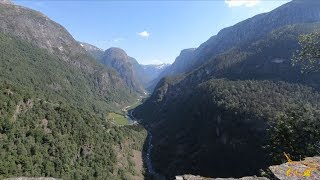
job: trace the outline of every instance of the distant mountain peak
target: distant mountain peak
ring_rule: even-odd
[[[122,49],[118,47],[111,47],[106,50],[106,51],[118,53],[122,53],[125,54],[127,53]]]
[[[104,52],[104,56],[106,56],[114,58],[116,60],[121,60],[128,61],[129,59],[128,55],[127,54],[123,49],[116,47],[112,47],[108,49]]]

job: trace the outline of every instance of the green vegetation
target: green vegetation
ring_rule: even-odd
[[[0,47],[1,51],[0,56],[0,70],[1,72],[0,79],[8,81],[12,84],[22,86],[47,99],[55,100],[57,102],[67,102],[75,106],[89,110],[93,110],[96,112],[103,112],[107,110],[120,109],[120,107],[115,107],[115,102],[122,104],[132,101],[133,99],[125,88],[117,89],[117,87],[107,85],[109,86],[103,92],[96,83],[102,81],[99,72],[92,74],[87,74],[69,63],[57,58],[50,54],[45,49],[40,49],[30,44],[13,37],[4,34],[0,34]],[[112,76],[110,73],[109,75],[110,79]]]
[[[170,103],[163,105],[167,100],[157,101],[157,96],[153,96],[144,104],[134,111],[138,114],[143,113],[142,119],[148,119],[144,123],[156,122],[165,119],[164,123],[159,124],[151,130],[154,140],[153,163],[160,172],[170,176],[187,173],[200,173],[204,176],[217,177],[240,177],[248,175],[259,174],[259,170],[275,163],[280,163],[284,160],[283,152],[289,153],[293,159],[297,160],[301,157],[319,155],[318,145],[320,137],[320,93],[310,87],[282,82],[242,80],[232,81],[224,79],[212,79],[199,85],[187,93],[180,94],[176,97],[170,97]]]
[[[302,156],[312,156],[319,153],[318,145],[320,137],[320,93],[311,88],[296,84],[290,84],[282,82],[256,81],[236,81],[212,80],[201,86],[202,93],[209,92],[208,96],[212,99],[213,103],[221,107],[228,112],[237,113],[237,117],[232,117],[234,121],[241,118],[241,121],[248,121],[265,122],[267,127],[268,138],[266,139],[264,148],[271,153],[270,156],[276,163],[280,163],[283,158],[283,152],[289,153],[294,159],[298,159]]]
[[[98,71],[93,74],[86,73],[49,53],[15,37],[0,34],[0,111],[0,180],[6,177],[29,176],[48,176],[66,179],[124,179],[118,175],[120,171],[126,174],[132,174],[132,162],[125,167],[117,167],[118,161],[116,147],[121,147],[123,143],[130,142],[127,149],[142,149],[143,144],[146,133],[142,127],[135,126],[125,127],[115,127],[104,119],[101,114],[121,107],[116,107],[114,103],[123,104],[134,99],[125,88],[119,89],[119,87],[106,85],[108,89],[101,89],[97,83],[104,82]],[[110,81],[115,81],[112,74],[104,74],[110,77]]]
[[[112,112],[110,113],[108,113],[107,117],[107,121],[112,121],[112,122],[117,124],[118,125],[128,125],[128,121],[126,117],[123,115]]]
[[[58,103],[44,100],[30,91],[2,82],[0,86],[0,147],[1,151],[0,156],[0,178],[15,176],[43,176],[60,177],[66,179],[115,179],[118,172],[114,172],[117,161],[117,151],[114,150],[114,146],[120,146],[125,141],[133,142],[130,148],[141,150],[146,134],[144,128],[136,126],[112,128],[110,123],[90,112],[61,102]],[[125,171],[125,169],[119,169]]]
[[[298,50],[292,61],[293,66],[299,66],[301,69],[302,73],[316,72],[320,71],[320,34],[319,32],[315,32],[313,33],[308,34],[299,36],[299,43],[301,46],[301,50]]]
[[[213,177],[241,177],[249,175],[258,175],[261,169],[265,169],[270,165],[284,161],[283,151],[289,154],[295,160],[308,156],[319,155],[320,123],[320,96],[319,89],[320,80],[319,72],[301,74],[299,67],[292,67],[291,60],[294,53],[299,47],[298,37],[303,34],[318,32],[320,28],[320,23],[308,23],[291,25],[276,29],[254,42],[246,42],[209,59],[200,67],[180,76],[163,78],[158,84],[154,92],[146,102],[134,110],[135,116],[139,119],[143,119],[145,124],[149,127],[153,137],[154,146],[152,156],[155,168],[159,173],[171,176],[187,173]]]
[[[130,107],[126,110],[131,110],[142,104],[142,100],[138,100],[140,101],[136,101],[134,104],[130,105]]]

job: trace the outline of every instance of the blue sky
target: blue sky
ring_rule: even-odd
[[[269,11],[289,1],[287,0],[250,0],[244,1],[234,0],[192,1],[107,1],[99,0],[63,1],[51,0],[47,1],[41,0],[14,0],[15,4],[22,5],[39,11],[45,14],[50,18],[64,26],[73,36],[77,40],[92,44],[104,49],[111,47],[119,47],[125,50],[127,54],[137,59],[142,64],[172,63],[179,54],[182,49],[188,48],[197,47],[223,28],[227,27],[260,13]]]

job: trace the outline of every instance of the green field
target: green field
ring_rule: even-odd
[[[138,101],[136,102],[130,106],[127,110],[129,110],[133,109],[142,104],[142,102],[140,101]]]
[[[108,113],[107,118],[107,120],[112,121],[116,124],[119,125],[127,125],[129,124],[127,118],[123,115],[112,112],[110,113]]]

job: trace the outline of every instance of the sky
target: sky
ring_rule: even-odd
[[[94,45],[105,50],[111,47],[118,47],[124,49],[129,56],[136,58],[140,64],[149,64],[172,63],[179,54],[181,50],[188,48],[195,48],[204,42],[224,28],[232,25],[258,14],[270,11],[290,0],[224,0],[190,1],[166,1],[162,0],[154,1],[136,1],[78,0],[71,0],[67,1],[57,0],[12,0],[16,4],[21,5],[41,12],[53,20],[64,26],[72,35],[76,40]]]

